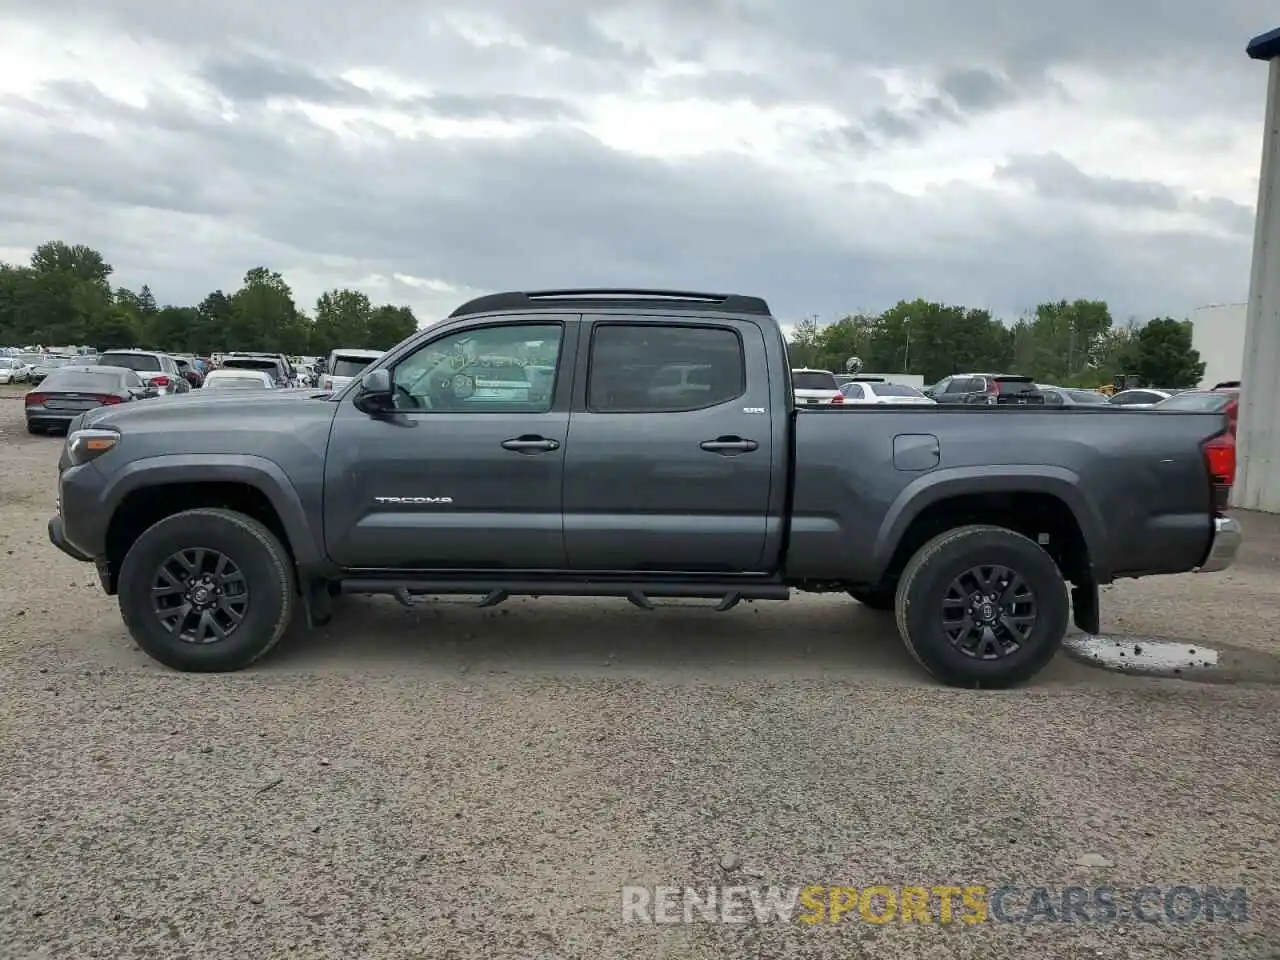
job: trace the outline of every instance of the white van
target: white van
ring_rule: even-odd
[[[324,373],[320,378],[320,389],[331,392],[335,392],[343,388],[375,360],[381,357],[385,351],[368,350],[351,348],[340,348],[334,350],[329,354]]]

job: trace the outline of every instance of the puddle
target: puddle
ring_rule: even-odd
[[[1114,671],[1138,675],[1168,677],[1205,682],[1254,682],[1275,683],[1280,681],[1280,659],[1273,654],[1234,648],[1224,645],[1209,646],[1168,638],[1118,635],[1102,636],[1075,634],[1064,639],[1064,650],[1070,655],[1091,665]]]
[[[1219,662],[1219,652],[1212,648],[1150,638],[1141,639],[1115,638],[1087,635],[1069,638],[1066,642],[1079,655],[1112,669],[1167,673],[1184,670],[1216,667]]]

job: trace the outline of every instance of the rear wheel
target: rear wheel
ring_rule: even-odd
[[[121,614],[134,640],[152,657],[170,667],[189,672],[217,672],[241,669],[263,656],[279,641],[291,619],[296,589],[293,565],[281,541],[261,523],[237,512],[221,509],[195,509],[169,516],[146,530],[131,547],[121,566],[118,590]]]
[[[39,435],[45,432],[42,428],[36,426],[32,423],[29,420],[26,425],[27,431],[30,435]]]
[[[891,589],[859,587],[848,589],[849,595],[863,605],[871,609],[879,611],[893,611],[895,607],[895,592]]]
[[[947,531],[925,544],[908,563],[898,584],[895,607],[899,632],[912,655],[936,678],[951,686],[994,688],[1008,687],[1030,679],[1048,664],[1059,648],[1069,624],[1070,608],[1065,580],[1053,559],[1037,543],[1009,529],[975,524]]]

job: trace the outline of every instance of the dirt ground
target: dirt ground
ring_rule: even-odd
[[[896,639],[892,619],[834,595],[714,611],[681,607],[645,613],[616,600],[515,601],[491,611],[443,601],[408,610],[382,598],[342,598],[334,624],[312,634],[297,625],[278,650],[254,669],[234,675],[186,676],[159,667],[134,646],[92,573],[46,543],[59,439],[27,437],[12,390],[0,413],[0,958],[52,957],[669,958],[1280,958],[1280,685],[1275,667],[1280,606],[1280,517],[1244,515],[1248,547],[1231,572],[1121,583],[1104,591],[1104,633],[1183,639],[1224,650],[1230,665],[1217,684],[1119,675],[1061,656],[1029,687],[1001,693],[941,689],[921,674]],[[873,885],[1017,885],[1010,922],[874,923],[854,912],[839,923],[624,923],[624,885]],[[1126,910],[1135,887],[1247,889],[1247,919],[1146,922]],[[1116,889],[1116,920],[1018,922],[1029,889],[1046,886],[1056,903],[1067,886]]]

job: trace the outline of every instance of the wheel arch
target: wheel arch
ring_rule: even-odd
[[[281,468],[269,459],[250,455],[173,455],[147,458],[130,463],[112,478],[101,499],[116,506],[111,510],[105,538],[107,574],[104,585],[109,593],[115,592],[121,561],[142,531],[163,518],[185,510],[202,507],[220,507],[248,515],[262,523],[280,539],[297,568],[318,568],[325,562],[319,542],[307,520],[305,508],[295,487]]]

